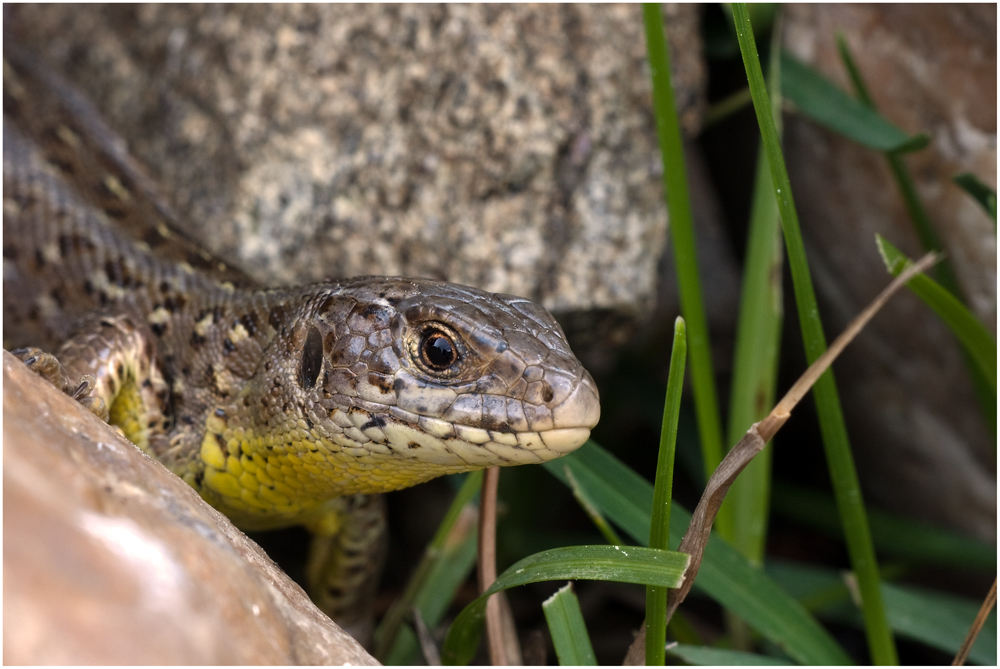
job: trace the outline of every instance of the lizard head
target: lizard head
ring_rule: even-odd
[[[318,403],[336,410],[346,405],[372,414],[371,421],[385,423],[373,433],[381,431],[394,455],[444,465],[492,466],[544,462],[576,449],[585,441],[600,417],[598,391],[592,378],[573,354],[559,325],[547,311],[527,299],[433,281],[379,277],[354,281],[318,311],[325,327],[315,327],[323,342],[323,374],[316,377],[325,399]]]

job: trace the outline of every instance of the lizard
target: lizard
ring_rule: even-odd
[[[208,252],[184,234],[180,218],[89,100],[33,57],[7,43],[3,63],[3,283],[4,341],[26,364],[123,432],[137,447],[176,474],[243,530],[264,530],[302,524],[314,534],[307,588],[319,607],[356,635],[371,627],[371,602],[385,548],[385,510],[381,495],[443,475],[492,467],[546,462],[572,451],[584,443],[601,415],[596,382],[573,353],[560,326],[548,311],[528,299],[429,279],[373,276],[269,289]]]

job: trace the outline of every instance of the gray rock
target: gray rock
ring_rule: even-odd
[[[428,276],[531,297],[558,313],[596,311],[633,322],[647,315],[654,302],[657,264],[664,249],[667,228],[640,7],[633,5],[366,5],[21,7],[8,9],[8,30],[92,96],[100,108],[209,247],[269,284],[366,274],[399,274]],[[677,96],[686,130],[695,133],[705,100],[697,6],[667,6]]]

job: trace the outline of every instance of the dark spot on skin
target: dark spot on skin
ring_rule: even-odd
[[[310,326],[301,354],[298,379],[300,387],[304,389],[310,389],[314,387],[322,369],[323,357],[323,345],[322,336],[316,327]]]
[[[376,304],[369,304],[364,307],[359,313],[362,317],[369,321],[372,321],[378,315],[381,310],[380,306]]]
[[[75,172],[73,164],[71,162],[63,160],[57,157],[50,157],[47,161],[49,164],[57,168],[61,172],[67,175],[73,175]]]
[[[543,401],[547,403],[552,401],[554,397],[554,391],[550,384],[543,382],[542,391],[542,397]]]
[[[162,281],[159,285],[159,292],[164,293],[168,293],[172,290],[170,284],[166,281]]]
[[[81,235],[69,234],[59,235],[58,243],[60,254],[63,257],[81,253],[85,251],[91,251],[95,248],[95,244],[88,238]]]
[[[190,415],[183,415],[181,421],[187,425],[194,425],[196,422],[195,417]]]
[[[307,416],[305,416],[304,419],[307,425],[307,428],[311,431],[314,426],[313,421]],[[316,450],[317,447],[311,441],[309,444],[310,450]]]
[[[187,298],[180,294],[166,296],[162,306],[170,312],[175,313],[183,309],[187,303]]]
[[[420,443],[414,442],[409,442],[408,444],[408,448],[411,449],[417,449],[421,447]]]
[[[248,313],[241,316],[239,320],[247,332],[250,337],[255,337],[259,331],[256,314],[252,313]]]
[[[276,330],[282,330],[286,322],[287,310],[282,306],[275,306],[269,311],[268,318],[269,324]]]
[[[196,332],[192,332],[190,340],[190,345],[194,348],[199,348],[206,342],[206,338]]]
[[[63,287],[59,287],[57,286],[50,291],[50,295],[52,298],[60,308],[60,309],[64,307],[65,303],[65,291]]]
[[[386,422],[384,416],[376,415],[372,415],[371,419],[361,426],[361,431],[363,431],[373,427],[381,428],[385,426]]]
[[[507,422],[502,422],[496,427],[494,431],[497,431],[503,433],[510,433],[514,432],[514,431]]]
[[[158,337],[162,337],[166,331],[168,324],[166,323],[155,323],[150,325],[150,330]]]
[[[93,296],[94,292],[94,287],[89,279],[84,282],[84,292],[89,296]]]
[[[232,341],[226,336],[223,340],[223,351],[226,356],[230,354],[237,349],[236,348]]]
[[[145,230],[142,237],[142,241],[146,243],[152,250],[160,246],[167,241],[165,237],[159,233],[159,231],[154,227],[150,227]]]
[[[141,387],[146,388],[150,388],[152,385],[152,381],[148,378],[147,378],[142,381],[141,386]]]
[[[45,267],[46,263],[43,255],[40,249],[37,249],[34,254],[35,260],[36,269],[41,269]]]
[[[107,203],[102,209],[107,216],[116,220],[123,220],[127,215],[128,209],[122,206],[117,203],[113,204]]]
[[[368,383],[372,386],[377,388],[384,394],[393,392],[394,382],[391,378],[384,375],[373,373],[369,373],[368,378]]]

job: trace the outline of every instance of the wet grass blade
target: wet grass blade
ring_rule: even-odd
[[[966,598],[943,594],[923,588],[883,583],[882,592],[890,625],[896,633],[950,654],[956,653],[962,645],[968,631],[980,608],[979,602]],[[778,561],[768,564],[767,572],[823,618],[861,626],[862,622],[845,582],[843,573],[828,568]],[[980,664],[996,665],[997,621],[994,610],[973,648],[970,659]]]
[[[983,182],[973,174],[967,172],[961,173],[953,177],[952,181],[961,187],[978,202],[992,219],[995,227],[997,219],[997,198],[996,191]]]
[[[443,660],[449,664],[467,664],[475,653],[480,639],[487,600],[491,594],[516,586],[543,581],[576,579],[610,581],[673,588],[680,584],[690,557],[680,553],[633,546],[607,546],[601,545],[558,548],[532,555],[516,563],[501,574],[489,589],[463,609],[450,628],[442,652]]]
[[[933,280],[921,274],[908,281],[907,286],[945,322],[962,344],[991,386],[994,407],[996,398],[997,350],[996,342],[992,335],[968,309],[952,295]],[[880,253],[887,268],[895,277],[913,262],[883,237],[877,236],[877,242]]]
[[[887,622],[880,591],[877,563],[846,428],[833,374],[829,369],[819,379],[813,388],[826,457],[845,533],[851,565],[857,576],[865,607],[866,634],[873,661],[880,664],[898,664],[898,657],[893,638]],[[779,209],[807,361],[811,364],[826,351],[826,342],[810,274],[789,180],[750,24],[748,11],[745,3],[735,3],[733,7],[734,20],[765,151],[767,155]],[[789,73],[782,64],[782,84],[785,91]],[[860,108],[871,112],[855,101]]]
[[[929,139],[925,134],[909,135],[866,105],[848,95],[819,73],[785,52],[781,54],[782,94],[795,105],[799,111],[818,123],[863,145],[878,151],[892,151],[901,152],[918,150],[928,145]]]
[[[709,336],[697,266],[697,258],[682,139],[670,77],[670,59],[664,34],[662,13],[659,3],[643,4],[643,14],[652,82],[654,110],[664,169],[664,185],[682,314],[687,324],[692,389],[706,476],[710,476],[722,459],[723,451],[721,420],[716,393]],[[727,517],[720,517],[718,523],[721,531],[727,531],[731,524]]]
[[[757,654],[709,647],[678,644],[670,647],[667,652],[691,665],[698,666],[791,666],[795,663],[779,658]]]
[[[753,424],[767,415],[775,400],[783,310],[782,273],[783,255],[777,205],[766,157],[760,150],[757,162],[735,344],[727,439],[727,444],[736,444]],[[733,545],[754,564],[760,565],[763,560],[768,521],[771,475],[771,448],[765,448],[746,468],[732,486],[723,507],[730,507],[734,520]],[[780,109],[780,29],[774,28],[771,48],[768,86],[776,107]],[[775,122],[780,128],[780,114],[775,112]]]
[[[543,610],[558,659],[561,666],[596,666],[597,662],[578,601],[572,589],[572,584],[568,583],[542,604]]]
[[[761,570],[754,567],[734,549],[717,537],[712,536],[704,555],[694,589],[704,592],[741,618],[762,635],[780,647],[793,659],[803,664],[837,665],[852,663],[847,654],[805,608]],[[641,544],[648,544],[653,496],[653,485],[594,442],[590,441],[575,452],[557,461],[542,465],[565,484],[567,467],[587,495],[606,517]],[[676,545],[688,527],[691,517],[689,513],[674,501],[671,512],[671,544]]]
[[[876,509],[868,509],[873,539],[879,552],[916,564],[951,566],[993,572],[996,567],[996,548],[966,536]],[[830,496],[811,490],[785,484],[775,486],[772,500],[774,510],[782,516],[835,537],[843,537],[834,500]]]
[[[670,361],[665,398],[651,516],[650,547],[664,550],[669,548],[670,517],[675,449],[687,350],[685,324],[683,318],[678,317],[675,322],[674,337]],[[655,586],[646,586],[646,614],[647,636],[645,660],[647,666],[662,666],[665,661],[667,599],[668,595],[667,589]]]

